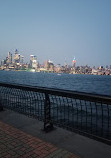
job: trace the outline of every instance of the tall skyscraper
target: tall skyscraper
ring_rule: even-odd
[[[13,58],[13,62],[15,65],[19,65],[20,63],[20,54],[18,54],[18,50],[16,48],[15,53]]]
[[[30,55],[30,64],[31,68],[37,69],[38,68],[38,64],[37,57],[33,55]]]
[[[8,56],[6,58],[6,63],[7,65],[12,64],[12,55],[9,51],[8,53]]]
[[[75,56],[72,62],[74,70],[75,69],[76,63],[76,61]]]

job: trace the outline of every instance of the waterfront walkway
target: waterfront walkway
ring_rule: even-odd
[[[29,118],[28,117],[21,114],[19,114],[9,110],[5,110],[1,112],[0,113],[0,158],[19,158],[17,157],[26,158],[57,158],[110,158],[111,156],[111,146],[105,144],[85,137],[57,127],[52,131],[48,133],[46,133],[42,130],[43,126],[42,122],[35,119]]]
[[[22,131],[7,124],[0,121],[0,157],[13,158],[11,157],[16,158],[20,157],[25,158],[29,157],[34,158],[38,157],[41,158],[45,157],[48,158],[54,157],[54,158],[58,157],[65,158],[77,158],[77,156],[65,150],[58,148],[55,146],[40,139],[36,137],[34,137]]]

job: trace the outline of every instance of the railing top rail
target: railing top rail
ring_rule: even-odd
[[[17,84],[4,83],[0,83],[0,86],[5,87],[13,88],[18,89],[24,90],[27,91],[31,91],[43,93],[47,93],[52,95],[56,95],[59,96],[72,98],[79,99],[87,101],[98,102],[100,103],[111,104],[111,96],[103,95],[88,93],[75,91],[67,90],[60,89],[50,88],[45,87],[33,86],[25,85],[21,84],[17,85]]]

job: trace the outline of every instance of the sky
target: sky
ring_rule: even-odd
[[[0,0],[0,60],[5,59],[9,51],[13,54],[16,48],[22,56],[23,54],[25,62],[29,62],[31,54],[36,55],[38,60],[42,64],[46,60],[50,59],[55,65],[58,64],[64,65],[65,62],[71,66],[74,56],[76,59],[76,65],[82,65],[97,66],[104,65],[102,66],[111,65],[111,0]]]

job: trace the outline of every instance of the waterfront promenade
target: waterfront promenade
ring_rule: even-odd
[[[32,157],[44,158],[42,157],[51,158],[110,158],[111,156],[111,146],[105,144],[88,138],[71,132],[57,127],[52,131],[48,133],[46,133],[42,130],[43,128],[43,122],[33,119],[21,114],[5,109],[4,111],[0,112],[0,157],[5,158],[13,158],[19,157],[23,158]]]

